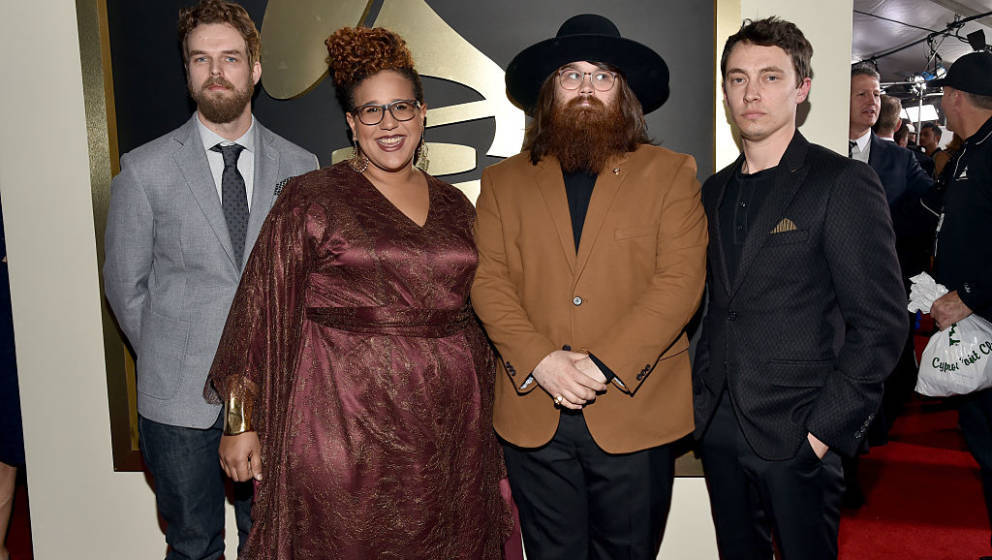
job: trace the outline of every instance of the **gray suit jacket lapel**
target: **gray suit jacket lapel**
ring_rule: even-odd
[[[267,215],[274,201],[274,190],[279,174],[280,155],[272,142],[272,133],[265,129],[256,119],[255,124],[255,143],[256,147],[252,202],[247,229],[244,260],[248,258]]]
[[[196,114],[182,127],[176,131],[175,139],[180,146],[173,157],[197,203],[233,266],[240,268],[240,263],[235,263],[230,237],[221,204],[205,153],[205,149],[193,119],[197,118]]]

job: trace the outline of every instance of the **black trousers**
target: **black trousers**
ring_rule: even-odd
[[[670,445],[665,445],[627,454],[607,454],[593,441],[581,412],[562,411],[557,433],[547,445],[533,449],[520,448],[504,442],[504,453],[512,492],[519,509],[525,551],[529,560],[578,560],[591,559],[614,560],[654,560],[657,556],[670,506],[674,476],[674,455]]]
[[[962,397],[958,403],[959,419],[959,424],[969,449],[979,465],[986,508],[991,523],[992,521],[992,389],[986,389]]]
[[[808,443],[803,444],[795,457],[781,461],[768,461],[756,455],[744,438],[729,397],[725,392],[701,442],[700,451],[707,482],[721,560],[771,560],[773,553],[772,535],[778,547],[779,560],[796,560],[836,559],[840,500],[843,490],[843,477],[840,456],[829,450],[822,460],[818,459]]]

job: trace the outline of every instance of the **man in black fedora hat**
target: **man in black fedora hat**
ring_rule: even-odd
[[[961,154],[952,172],[952,179],[946,191],[935,252],[936,280],[951,291],[934,302],[931,310],[934,320],[942,330],[973,314],[992,321],[992,221],[992,52],[974,52],[958,58],[948,71],[946,77],[930,84],[944,87],[941,104],[949,129],[965,140]],[[964,396],[959,404],[959,423],[970,450],[979,464],[988,516],[992,521],[992,388]]]
[[[907,326],[906,301],[895,251],[895,239],[884,190],[872,168],[807,141],[796,128],[796,112],[810,91],[812,47],[795,24],[775,18],[749,22],[726,41],[721,61],[726,108],[741,135],[743,152],[737,160],[705,181],[702,194],[709,225],[709,302],[693,366],[696,425],[721,559],[773,559],[773,537],[778,546],[775,557],[785,560],[836,559],[840,501],[843,488],[841,456],[857,453],[881,401],[883,384],[902,350]]]
[[[533,117],[522,153],[484,170],[475,231],[480,263],[470,297],[500,356],[493,424],[503,441],[510,482],[519,509],[527,555],[536,559],[655,559],[671,501],[674,454],[670,444],[692,431],[691,383],[685,327],[700,301],[705,273],[706,229],[693,157],[650,145],[643,113],[659,108],[668,97],[668,67],[659,55],[644,45],[622,37],[612,21],[597,15],[578,15],[564,22],[555,37],[526,48],[509,64],[506,79],[509,96]]]

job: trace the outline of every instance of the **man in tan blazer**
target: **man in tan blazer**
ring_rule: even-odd
[[[529,558],[656,558],[671,499],[674,455],[669,444],[693,431],[688,339],[683,330],[698,306],[704,284],[707,235],[694,158],[650,145],[643,115],[661,106],[668,96],[668,68],[660,56],[642,44],[621,37],[614,24],[602,16],[582,15],[566,20],[555,37],[524,50],[510,64],[506,76],[509,95],[534,117],[522,153],[484,170],[476,231],[480,265],[470,297],[500,355],[494,423],[504,445],[511,488],[520,510],[525,546]]]

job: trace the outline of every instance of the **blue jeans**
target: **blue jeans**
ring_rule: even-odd
[[[165,560],[216,560],[224,554],[225,499],[225,476],[219,464],[218,449],[223,429],[222,415],[211,428],[202,429],[165,425],[139,416],[140,445],[145,464],[154,479],[157,509],[166,524],[166,541],[169,547]],[[251,482],[234,484],[234,503],[239,534],[239,552],[245,543],[251,526],[250,509],[253,490]]]

